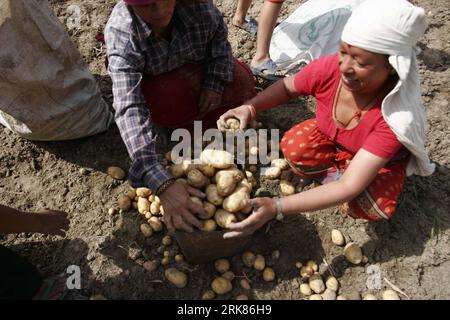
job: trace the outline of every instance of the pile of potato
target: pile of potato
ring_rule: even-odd
[[[148,188],[136,188],[138,189],[131,188],[127,193],[119,195],[117,202],[120,209],[127,212],[132,207],[135,209],[145,218],[146,222],[140,225],[140,230],[145,237],[150,237],[153,233],[162,231],[163,227],[163,223],[162,218],[164,214],[164,211],[159,198]],[[110,209],[111,211],[115,209]]]
[[[222,258],[215,261],[214,264],[215,269],[220,275],[214,278],[211,284],[211,289],[205,291],[202,296],[203,301],[213,299],[217,295],[223,295],[233,291],[233,280],[237,278],[242,278],[239,282],[240,287],[245,290],[250,290],[251,286],[249,280],[246,276],[237,276],[231,270],[231,263],[226,259]],[[275,273],[273,269],[266,266],[266,262],[264,256],[260,254],[255,254],[251,251],[247,251],[242,254],[242,260],[245,266],[257,270],[261,272],[262,279],[266,282],[271,282],[275,280]],[[236,300],[248,300],[248,296],[244,294],[241,294],[235,297]],[[279,257],[279,251],[277,250],[271,255],[274,259]]]
[[[250,171],[246,171],[247,179],[243,171],[239,170],[233,163],[233,155],[226,151],[212,150],[204,150],[200,156],[201,164],[194,164],[189,161],[184,161],[180,164],[169,164],[168,169],[180,182],[187,184],[204,192],[207,196],[203,199],[192,196],[191,200],[204,208],[205,213],[197,217],[202,220],[203,226],[200,230],[207,231],[213,231],[219,228],[227,228],[230,224],[245,219],[246,215],[251,212],[251,207],[246,206],[247,200],[249,200],[251,192],[257,182]],[[170,153],[168,153],[165,158],[170,161]]]
[[[323,276],[318,271],[318,265],[312,260],[308,260],[305,265],[299,262],[296,263],[296,267],[299,269],[302,282],[300,286],[300,291],[305,298],[309,300],[340,300],[361,299],[359,292],[354,292],[348,297],[342,294],[339,294],[340,285],[338,281],[334,276],[330,276],[324,281]],[[331,239],[334,244],[341,247],[345,245],[343,253],[347,261],[353,264],[366,264],[368,261],[367,257],[363,255],[361,248],[356,243],[352,242],[346,243],[345,238],[340,230],[333,229],[331,233]],[[397,293],[393,290],[388,289],[382,292],[382,300],[398,300],[400,299]],[[368,293],[361,298],[364,300],[376,300],[378,299],[375,295]]]

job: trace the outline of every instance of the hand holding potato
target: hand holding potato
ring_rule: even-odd
[[[233,117],[239,120],[240,124],[239,130],[240,129],[245,129],[250,122],[251,122],[252,118],[251,110],[249,105],[242,105],[242,106],[232,109],[229,110],[221,116],[217,122],[217,126],[219,130],[224,131],[227,129],[229,129],[226,123],[226,120]]]
[[[189,232],[193,231],[193,225],[200,229],[202,225],[198,219],[193,214],[205,215],[204,208],[190,199],[190,196],[196,196],[200,198],[204,198],[205,194],[199,190],[177,181],[168,188],[160,195],[161,202],[164,208],[164,221],[170,233],[174,233],[175,229],[180,229]]]
[[[252,206],[254,212],[244,220],[240,222],[231,224],[227,227],[230,231],[224,234],[224,238],[244,237],[253,233],[264,225],[268,221],[274,218],[276,214],[276,210],[275,201],[271,198],[256,198],[248,200],[248,205]]]

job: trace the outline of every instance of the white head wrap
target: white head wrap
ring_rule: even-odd
[[[382,113],[384,118],[401,143],[412,153],[407,168],[407,175],[415,174],[425,176],[432,174],[436,166],[431,163],[425,148],[426,124],[426,115],[422,102],[420,84],[415,45],[418,39],[424,34],[426,27],[424,10],[411,4],[405,0],[366,0],[355,9],[344,28],[341,40],[353,46],[372,52],[389,55],[389,62],[396,71],[399,77],[399,81],[394,88],[385,98],[382,103]]]

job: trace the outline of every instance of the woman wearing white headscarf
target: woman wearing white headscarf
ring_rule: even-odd
[[[432,174],[434,169],[425,149],[426,118],[421,99],[415,44],[423,34],[426,27],[424,10],[404,0],[367,0],[354,10],[343,31],[340,49],[337,55],[320,57],[294,76],[277,82],[244,105],[226,112],[218,121],[218,128],[225,128],[225,119],[237,116],[243,129],[255,117],[256,112],[272,108],[300,95],[313,95],[316,99],[316,117],[298,124],[286,132],[281,142],[281,148],[294,173],[303,177],[318,180],[321,186],[293,195],[281,198],[256,198],[249,201],[255,210],[248,218],[232,226],[226,237],[246,235],[255,231],[270,219],[296,213],[321,209],[339,204],[342,211],[355,218],[362,218],[374,221],[391,217],[394,212],[407,175],[415,174],[425,176]]]

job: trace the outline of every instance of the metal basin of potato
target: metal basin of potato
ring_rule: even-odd
[[[196,231],[189,233],[182,231],[176,231],[175,237],[182,252],[188,262],[195,264],[206,263],[221,258],[233,256],[245,250],[250,243],[251,235],[246,237],[241,238],[223,239],[223,235],[226,231],[222,230],[220,231],[214,231],[208,232],[200,231]]]

